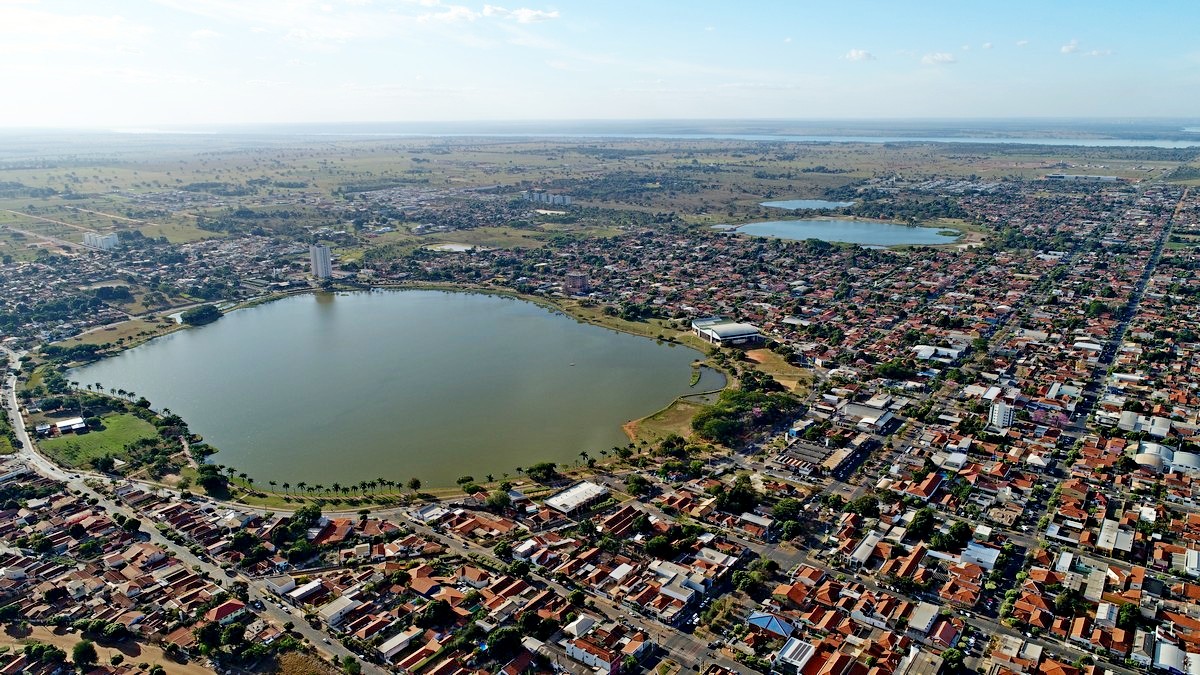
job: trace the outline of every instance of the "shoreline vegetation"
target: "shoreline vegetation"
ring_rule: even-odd
[[[711,360],[711,348],[671,319],[630,321],[605,314],[601,304],[570,298],[549,298],[491,286],[417,282],[394,284],[342,285],[327,289],[317,288],[295,289],[252,298],[220,312],[225,314],[301,294],[419,290],[478,293],[508,297],[528,302],[583,322],[619,332],[691,348],[699,352],[693,365],[691,388],[699,383],[704,366],[721,373],[727,380],[721,388],[681,395],[666,406],[621,426],[633,447],[656,443],[673,435],[691,436],[693,418],[706,406],[696,399],[739,387],[739,379],[723,364]],[[419,499],[445,499],[463,495],[462,487],[440,486],[384,491],[389,481],[376,480],[353,486],[333,486],[316,492],[300,490],[301,483],[295,487],[272,480],[261,481],[227,466],[192,463],[155,478],[140,468],[126,476],[149,484],[199,494],[206,477],[215,485],[210,466],[224,473],[225,494],[219,489],[209,494],[254,507],[290,509],[312,503],[332,508],[395,506]],[[82,345],[95,345],[81,350],[84,359],[63,364],[67,368],[106,358],[192,325],[174,322],[166,316],[179,310],[175,307],[161,312],[162,318],[152,325],[145,316],[103,327],[48,346],[68,349]],[[615,455],[602,458],[587,458],[576,466],[559,466],[559,472],[574,479],[586,477],[622,461]],[[107,331],[135,321],[141,329],[103,351],[91,336],[104,335]],[[536,494],[544,487],[525,478],[520,485]],[[800,378],[785,379],[780,383],[789,390],[798,390]],[[204,448],[209,457],[218,450],[204,445],[202,436],[194,435],[195,444]],[[750,357],[739,362],[758,370],[761,360]],[[488,480],[480,485],[493,486],[510,481],[506,475],[502,480]],[[42,451],[58,464],[70,467],[55,456]],[[807,372],[798,367],[782,364],[798,373]],[[762,374],[779,377],[765,368]],[[147,324],[159,330],[147,330]],[[343,492],[346,488],[359,494]],[[25,382],[33,382],[33,374]]]

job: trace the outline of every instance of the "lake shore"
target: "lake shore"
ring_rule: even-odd
[[[397,306],[394,301],[378,298],[371,300],[360,294],[365,293],[389,291],[433,291],[472,295],[489,295],[510,298],[531,304],[558,315],[562,318],[569,318],[578,323],[591,325],[609,330],[616,334],[631,336],[657,341],[660,345],[669,344],[690,348],[686,355],[678,353],[665,363],[674,363],[683,357],[694,364],[704,361],[703,344],[686,330],[686,326],[679,328],[680,324],[667,320],[653,320],[646,322],[626,322],[617,317],[607,316],[601,306],[592,306],[590,302],[574,298],[549,298],[542,296],[528,296],[509,289],[471,285],[404,283],[400,284],[377,285],[365,289],[355,286],[344,286],[334,290],[339,296],[344,293],[360,296],[355,302],[346,304],[340,297],[337,307],[342,308],[335,314],[329,314],[333,309],[324,310],[325,322],[331,321],[334,316],[347,317],[340,321],[343,330],[357,331],[358,329],[347,323],[351,316],[355,316],[363,311],[377,311],[361,309],[366,307],[382,308],[387,307],[410,308],[402,310],[402,315],[406,317],[414,311],[424,313],[426,308],[446,306],[445,312],[462,316],[459,306],[475,306],[479,303],[467,303],[463,305],[457,301],[447,305],[442,301],[429,299],[432,295],[423,300],[401,300]],[[172,395],[167,394],[160,384],[153,384],[162,378],[155,379],[144,368],[149,363],[157,363],[163,355],[149,357],[140,353],[137,360],[124,362],[116,369],[111,365],[106,369],[93,371],[90,375],[86,370],[76,375],[85,379],[94,377],[98,380],[111,381],[124,386],[133,386],[149,398],[154,400],[157,405],[169,405],[177,409],[184,408],[188,411],[182,413],[195,427],[195,431],[204,435],[205,439],[225,451],[213,461],[227,460],[226,462],[259,477],[259,483],[268,478],[280,480],[290,478],[295,482],[303,465],[298,465],[294,472],[289,476],[271,475],[275,472],[263,470],[262,461],[270,453],[259,453],[256,460],[248,463],[240,461],[246,447],[244,442],[234,442],[225,437],[245,427],[236,417],[228,422],[232,430],[223,436],[212,431],[214,415],[221,406],[197,403],[197,398],[203,401],[204,397],[194,395],[188,404],[188,399],[180,400]],[[584,353],[601,355],[598,360],[587,363],[587,358],[578,358],[582,355],[561,355],[557,358],[551,357],[551,362],[556,363],[560,358],[565,366],[571,360],[570,366],[574,366],[574,361],[579,361],[580,377],[586,378],[586,383],[576,381],[573,385],[570,380],[576,376],[574,368],[557,373],[553,379],[557,387],[567,386],[579,391],[580,395],[572,394],[561,404],[568,406],[568,410],[587,410],[586,401],[594,399],[608,401],[610,394],[603,393],[613,386],[622,387],[618,383],[624,380],[623,376],[611,376],[607,374],[598,380],[583,371],[590,371],[611,357],[602,354],[610,354],[614,350],[621,354],[638,354],[637,359],[650,359],[657,362],[659,357],[653,357],[654,349],[647,353],[645,349],[640,348],[632,352],[628,351],[632,345],[621,342],[612,343],[601,335],[590,338],[586,342],[576,345],[576,342],[568,339],[568,343],[574,345],[571,349],[577,352],[583,344],[598,340],[601,344],[613,346],[596,351],[588,350]],[[646,393],[636,398],[622,398],[625,402],[616,408],[622,410],[613,427],[614,431],[620,432],[621,426],[625,423],[619,420],[632,412],[647,417],[653,415],[662,403],[654,402],[648,407],[637,410],[636,402],[647,396],[654,397],[653,391],[658,391],[661,387],[647,389],[641,388],[637,389]],[[419,452],[426,457],[435,456],[439,453],[429,453],[428,451],[441,446],[439,441],[434,443],[432,438],[423,440],[421,433],[415,436],[406,433],[405,441],[402,445],[404,453]],[[580,436],[581,441],[585,436],[592,439],[579,443],[555,444],[563,448],[577,446],[575,450],[595,449],[598,442],[603,446],[606,442],[600,439],[606,435],[591,436],[600,432],[583,431],[584,436]],[[491,370],[490,366],[481,371],[472,370],[470,378],[479,378],[480,383],[494,383],[488,386],[487,400],[496,400],[490,392],[494,384],[505,387],[503,383],[510,380],[506,377],[497,383],[494,377],[485,374]],[[454,479],[441,476],[442,470],[434,471],[428,468],[422,469],[413,468],[417,475],[431,480],[425,480],[432,485],[447,484]],[[300,295],[294,292],[287,294],[275,294],[254,299],[245,303],[241,307],[270,305],[279,300]],[[476,471],[484,471],[484,465],[490,470],[495,466],[495,473],[509,462],[521,463],[534,461],[539,458],[514,454],[512,458],[503,460],[499,463],[483,464]],[[702,384],[694,391],[678,390],[672,396],[692,395],[700,389],[719,389],[729,383],[729,378],[725,377],[724,381],[716,380],[708,382],[709,376],[705,375],[706,384]],[[261,326],[264,320],[269,323],[275,319],[254,320],[251,324],[246,324],[247,319],[239,322],[239,324],[256,326],[257,328],[241,328],[238,332],[255,329],[260,336],[258,340],[265,340],[269,343],[273,340],[268,333],[262,333]],[[291,317],[288,321],[303,320],[304,310],[299,308],[307,308],[309,303],[302,303],[285,310],[281,316]],[[379,401],[385,401],[384,405],[401,405],[400,410],[412,411],[410,405],[381,391]],[[276,412],[264,412],[264,419],[283,419],[287,414],[282,412],[292,404],[285,402],[278,406],[271,407]],[[271,431],[256,432],[255,438],[267,434],[266,438],[276,439],[268,447],[273,448],[277,444],[290,437],[288,434],[279,435]],[[256,367],[271,369],[274,361],[271,357],[261,361],[257,357],[251,357]],[[470,437],[458,437],[454,447],[477,447]],[[532,389],[524,388],[519,390],[525,398],[543,396],[537,392],[541,391],[540,386]],[[590,413],[583,413],[587,418],[601,420],[607,407],[601,407]],[[351,445],[361,453],[368,452],[375,446],[366,442],[364,434],[364,440],[356,446]],[[109,352],[105,356],[116,357],[128,351],[128,347],[134,345],[125,345]],[[454,328],[452,334],[462,335],[468,344],[476,339],[470,337],[471,331],[464,331]],[[549,325],[544,329],[533,327],[541,324],[536,323],[525,329],[534,331],[551,330],[551,334],[557,335],[558,331]],[[538,410],[538,406],[530,406],[515,400],[511,405],[524,406],[518,409],[531,410]],[[178,338],[191,347],[198,347],[200,343],[196,343],[196,338]],[[457,400],[444,397],[456,394],[447,393],[439,397],[432,393],[430,397],[438,401]],[[130,379],[124,376],[118,377],[121,372],[143,373]],[[533,318],[538,314],[530,315],[528,307],[525,311],[518,311],[518,316]],[[203,405],[202,409],[208,411],[197,417],[194,406]],[[497,316],[511,316],[511,310],[501,309]],[[512,429],[515,434],[524,424],[514,422]],[[318,302],[323,306],[334,301],[332,297]],[[233,334],[226,330],[226,337],[217,336],[223,342]],[[478,394],[473,394],[464,401],[476,401]],[[318,295],[315,289],[308,289],[304,294]],[[195,360],[200,361],[210,358],[202,353]],[[229,456],[230,448],[237,448],[236,456]],[[177,346],[165,348],[176,351],[182,347]],[[395,357],[403,360],[408,358],[402,354]],[[102,359],[91,364],[93,366],[106,360]],[[610,445],[617,439],[610,439],[606,444]],[[202,343],[212,345],[211,339]],[[414,318],[405,318],[404,321],[417,320]],[[241,314],[234,309],[230,314]],[[426,465],[433,460],[422,460]],[[331,327],[336,324],[325,323],[324,325]],[[554,461],[557,456],[546,457]],[[522,320],[521,325],[527,325],[527,321]],[[629,368],[630,362],[621,368]],[[391,314],[391,310],[385,310],[386,314]],[[442,314],[435,311],[435,317]],[[555,438],[562,434],[555,432]],[[516,381],[524,381],[522,376]],[[455,347],[447,347],[447,349],[458,349]],[[685,376],[683,386],[687,385]],[[597,389],[602,383],[604,388]],[[470,389],[478,389],[473,385]],[[509,398],[506,393],[503,398]],[[535,427],[525,427],[530,430]],[[217,326],[223,325],[218,321]],[[175,364],[181,363],[176,359]],[[345,392],[340,393],[344,398]],[[274,429],[273,423],[269,428]],[[623,362],[626,357],[621,356]],[[582,404],[585,408],[578,408]],[[474,465],[471,461],[467,465]],[[164,350],[158,349],[156,353]],[[357,361],[362,361],[360,356]],[[190,334],[190,330],[184,332]],[[236,434],[233,438],[239,438]],[[556,343],[560,340],[556,338]]]

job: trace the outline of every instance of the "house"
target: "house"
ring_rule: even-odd
[[[362,605],[362,603],[346,596],[341,596],[320,608],[317,613],[325,623],[331,627],[336,628],[346,616]]]
[[[241,602],[235,599],[230,599],[209,610],[205,615],[206,620],[212,622],[216,622],[222,625],[228,625],[245,614],[246,610],[245,605]]]

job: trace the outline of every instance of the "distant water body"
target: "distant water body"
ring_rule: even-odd
[[[1176,149],[1181,148],[1200,147],[1200,141],[1157,139],[1136,139],[1029,137],[952,137],[942,136],[920,137],[892,136],[848,136],[729,134],[711,133],[695,134],[643,133],[424,133],[402,132],[316,132],[314,136],[396,137],[427,138],[431,137],[468,138],[530,138],[619,140],[624,139],[669,140],[730,140],[763,142],[896,144],[901,143],[984,144],[1095,147],[1151,147]]]
[[[621,424],[652,413],[684,395],[723,387],[724,376],[704,367],[698,384],[690,387],[695,350],[601,328],[525,301],[491,295],[414,290],[297,296],[230,313],[213,324],[165,336],[111,358],[71,371],[71,378],[131,390],[181,415],[194,431],[221,450],[213,459],[266,482],[352,483],[381,477],[401,481],[417,476],[428,486],[451,486],[459,476],[500,476],[541,461],[579,463],[581,450],[598,459],[601,452],[627,442]]]
[[[815,199],[798,199],[796,200],[789,200],[762,202],[759,205],[768,207],[789,210],[816,210],[845,208],[853,205],[855,202],[839,201],[834,201]]]
[[[1181,148],[1200,147],[1200,139],[1144,138],[1109,138],[1050,134],[1044,135],[981,135],[968,133],[963,135],[905,135],[864,133],[855,135],[833,134],[742,133],[730,132],[655,132],[632,129],[625,131],[584,131],[588,127],[560,128],[550,126],[540,129],[523,124],[520,131],[501,131],[484,126],[473,129],[458,124],[444,127],[397,124],[354,124],[346,125],[328,124],[324,125],[274,125],[176,130],[165,128],[113,129],[112,133],[153,136],[174,135],[212,135],[280,137],[417,138],[487,138],[612,140],[631,139],[664,140],[730,140],[760,142],[835,143],[867,143],[871,144],[902,143],[983,144],[1096,147],[1130,147]],[[1189,133],[1197,131],[1195,127],[1175,128],[1174,133]]]
[[[870,221],[858,221],[831,219],[768,221],[748,224],[734,229],[740,233],[753,236],[770,237],[793,240],[815,239],[832,242],[849,243],[877,247],[909,245],[937,245],[954,243],[959,237],[943,234],[941,229],[926,227],[912,227],[903,225]]]

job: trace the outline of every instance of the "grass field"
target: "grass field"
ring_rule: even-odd
[[[135,344],[178,329],[183,327],[171,320],[159,321],[148,321],[144,319],[133,319],[124,322],[89,331],[60,342],[56,344],[66,347],[82,344],[101,344],[110,343]]]
[[[93,459],[107,455],[120,459],[125,459],[125,445],[141,439],[157,437],[157,432],[153,425],[130,414],[124,413],[102,417],[104,428],[98,431],[93,431],[80,435],[70,435],[41,441],[39,445],[43,452],[60,464],[72,467],[85,466]]]
[[[702,404],[678,398],[674,403],[664,409],[644,418],[627,423],[624,427],[625,432],[635,442],[645,441],[649,443],[655,443],[672,434],[688,437],[692,434],[691,420],[703,406]]]

